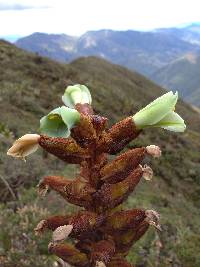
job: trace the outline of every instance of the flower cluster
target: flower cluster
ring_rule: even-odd
[[[161,156],[161,151],[159,147],[154,145],[132,149],[116,156],[113,160],[108,160],[109,153],[115,155],[140,134],[143,129],[150,127],[160,127],[171,131],[182,132],[186,129],[183,119],[174,111],[178,95],[170,92],[158,98],[137,113],[115,124],[108,130],[107,125],[107,119],[94,114],[91,105],[92,100],[88,88],[82,84],[67,87],[62,99],[66,106],[58,107],[40,120],[41,134],[27,134],[18,139],[8,151],[8,155],[23,159],[40,147],[67,163],[80,165],[80,172],[74,180],[59,176],[45,176],[38,185],[38,193],[43,196],[50,190],[54,190],[70,203],[79,206],[83,209],[75,214],[58,215],[46,218],[39,222],[35,229],[36,234],[40,235],[48,230],[53,231],[51,240],[49,244],[49,252],[54,254],[73,266],[82,267],[117,267],[129,267],[134,266],[127,262],[125,258],[131,248],[146,232],[152,226],[161,231],[158,212],[152,210],[138,209],[127,210],[122,208],[121,204],[129,197],[142,178],[146,180],[152,180],[153,172],[149,166],[141,164],[148,155],[157,158]],[[77,240],[74,244],[66,242],[68,238]]]

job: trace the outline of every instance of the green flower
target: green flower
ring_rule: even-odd
[[[143,129],[149,127],[160,127],[165,129],[168,130],[176,132],[183,132],[186,128],[184,121],[178,114],[174,112],[175,106],[177,102],[178,98],[178,93],[173,94],[173,92],[171,91],[156,99],[144,108],[138,112],[133,116],[133,120],[135,124],[138,129]]]
[[[91,104],[92,102],[92,100],[90,92],[88,88],[84,85],[76,84],[78,85],[69,86],[67,87],[63,96],[62,95],[62,100],[66,106],[71,107],[69,108],[74,108],[75,105],[79,103],[82,104],[86,104],[84,103]]]
[[[52,111],[46,116],[42,117],[40,121],[40,127],[41,133],[45,134],[52,137],[68,137],[70,134],[71,129],[77,124],[79,123],[80,119],[80,113],[74,109],[69,108],[64,106],[56,108]]]

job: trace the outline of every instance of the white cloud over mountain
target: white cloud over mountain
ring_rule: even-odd
[[[120,30],[134,29],[145,30],[161,27],[169,27],[185,23],[189,23],[195,21],[200,21],[200,2],[196,0],[139,0],[82,0],[0,0],[0,36],[11,35],[27,35],[34,32],[59,33],[66,33],[72,35],[79,35],[89,30],[107,29]]]
[[[48,1],[41,1],[23,0],[0,0],[0,11],[4,11],[17,10],[15,11],[30,9],[47,8],[51,7],[50,6],[48,3]]]

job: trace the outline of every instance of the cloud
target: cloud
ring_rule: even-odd
[[[49,8],[51,6],[45,5],[43,5],[25,4],[18,3],[17,1],[15,2],[9,3],[5,1],[4,3],[4,1],[0,1],[0,11],[18,10],[34,9],[43,8],[41,9],[45,8]]]
[[[23,36],[28,35],[34,32],[57,33],[64,33],[78,36],[89,30],[109,29],[118,30],[125,30],[129,29],[146,30],[164,27],[171,27],[186,23],[196,22],[200,21],[199,1],[195,0],[188,0],[182,1],[180,10],[180,0],[167,0],[169,1],[153,0],[149,1],[145,0],[108,0],[41,0],[0,0],[0,8],[2,3],[13,5],[19,4],[24,7],[30,7],[22,11],[16,10],[10,10],[0,11],[0,25],[4,25],[0,29],[0,36],[17,35]],[[40,8],[43,7],[41,6],[50,8]]]

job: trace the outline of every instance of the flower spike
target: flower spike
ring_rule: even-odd
[[[161,150],[158,146],[152,145],[138,148],[131,144],[131,149],[111,158],[108,154],[115,155],[124,149],[127,144],[133,140],[147,127],[160,127],[172,131],[183,132],[185,128],[184,120],[174,111],[178,97],[178,93],[169,92],[155,100],[133,116],[128,117],[114,124],[111,128],[107,128],[107,118],[95,115],[91,104],[92,100],[89,90],[82,84],[67,87],[62,99],[66,106],[58,107],[40,120],[41,135],[33,134],[27,134],[18,139],[8,151],[8,155],[24,159],[28,155],[36,150],[40,146],[46,151],[67,163],[80,165],[80,173],[73,179],[52,175],[46,176],[39,182],[38,193],[43,197],[49,190],[54,190],[68,202],[83,208],[75,213],[51,216],[40,221],[34,229],[37,236],[49,230],[53,232],[51,241],[48,247],[49,251],[59,257],[62,265],[69,264],[75,267],[135,267],[124,259],[128,254],[131,248],[147,231],[152,226],[160,231],[159,214],[153,210],[138,209],[124,210],[121,204],[132,194],[142,178],[150,181],[153,176],[153,170],[143,161],[147,155],[156,158],[161,157]],[[69,245],[66,240],[69,239]]]

